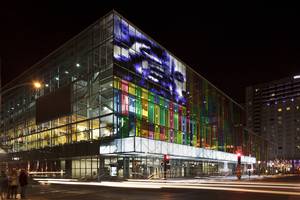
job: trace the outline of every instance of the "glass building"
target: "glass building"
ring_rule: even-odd
[[[2,96],[1,109],[1,142],[8,152],[6,162],[11,166],[27,168],[31,173],[79,178],[96,178],[100,173],[101,177],[117,176],[127,178],[162,177],[162,155],[169,154],[171,167],[168,171],[168,177],[192,177],[205,175],[234,173],[237,160],[236,151],[242,152],[242,163],[246,165],[254,165],[257,159],[263,159],[264,142],[258,137],[247,132],[245,128],[245,110],[239,105],[184,63],[113,10],[18,77],[3,87],[2,91],[11,90]],[[25,84],[37,79],[43,83],[43,87],[37,91]]]

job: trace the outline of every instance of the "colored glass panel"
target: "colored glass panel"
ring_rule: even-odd
[[[166,125],[165,120],[166,122],[166,112],[164,107],[162,105],[160,108],[160,117],[159,115],[160,119],[160,125],[165,126]]]
[[[155,125],[155,129],[154,138],[156,140],[160,140],[160,129],[158,125]]]
[[[120,78],[116,77],[114,77],[114,88],[119,89],[121,89],[121,85],[120,82],[121,82]]]
[[[142,89],[142,97],[144,100],[148,100],[148,90],[147,90],[143,88]]]
[[[122,114],[127,115],[128,115],[128,95],[127,95],[123,93],[122,94],[122,100],[121,104],[122,110]]]
[[[148,102],[148,119],[150,123],[154,123],[154,104],[152,102]]]
[[[135,136],[136,130],[136,128],[135,125],[136,127],[135,118],[133,115],[129,115],[129,136]]]
[[[129,82],[128,87],[129,85],[129,91],[128,89],[129,94],[134,95],[136,94],[135,88],[135,84]]]
[[[135,99],[135,103],[136,107],[135,109],[137,118],[141,120],[142,118],[142,101],[139,99]]]
[[[154,105],[155,107],[154,108],[155,110],[154,115],[155,113],[154,122],[155,124],[160,125],[160,106],[156,104]]]
[[[154,124],[151,124],[150,122],[149,127],[149,139],[154,139],[154,134],[155,128]]]
[[[141,131],[141,121],[138,119],[136,119],[136,135],[137,137],[141,137],[142,136]]]
[[[144,99],[142,99],[142,117],[146,119],[148,118],[148,101]]]
[[[178,113],[174,113],[174,129],[177,130],[178,130]]]
[[[121,83],[121,90],[126,93],[128,93],[128,82],[124,80],[122,80]]]
[[[114,90],[114,111],[118,113],[121,111],[120,93],[118,90]]]
[[[145,138],[148,138],[149,134],[149,125],[146,120],[143,119],[141,125],[141,136]]]
[[[133,114],[137,111],[135,111],[136,105],[135,104],[136,100],[135,102],[135,97],[133,96],[129,96],[129,112]]]
[[[161,126],[160,126],[160,139],[161,141],[165,141],[166,140],[165,133],[165,127]]]

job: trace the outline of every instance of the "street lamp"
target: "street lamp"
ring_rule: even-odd
[[[39,89],[43,86],[42,85],[39,81],[35,81],[32,83],[35,89]]]
[[[36,81],[27,82],[15,85],[13,87],[7,88],[0,88],[0,113],[2,110],[2,105],[1,103],[2,99],[1,99],[3,95],[18,88],[29,85],[30,86],[34,87],[33,88],[38,90],[39,89],[42,87],[42,83],[40,81],[34,80]],[[1,142],[0,144],[0,150],[3,149],[1,150],[7,151],[7,147],[5,147]],[[1,115],[0,120],[2,120],[2,116]],[[2,123],[2,121],[0,124],[1,127]]]
[[[1,87],[0,94],[1,95],[7,94],[6,93],[11,91],[17,88],[19,88],[25,86],[30,85],[34,88],[36,89],[40,89],[42,87],[42,83],[39,81],[34,81],[30,82],[27,82],[15,85],[15,86],[2,90],[2,89]]]

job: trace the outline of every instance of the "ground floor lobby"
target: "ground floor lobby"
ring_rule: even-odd
[[[94,155],[92,156],[82,156],[78,157],[36,160],[17,161],[8,162],[7,168],[24,168],[28,170],[32,176],[68,178],[90,179],[93,180],[100,178],[105,178],[117,177],[127,179],[127,178],[140,179],[156,179],[163,178],[164,176],[163,155]],[[172,178],[188,177],[191,178],[204,176],[235,175],[236,162],[231,162],[219,160],[200,159],[193,159],[177,158],[171,157],[170,162],[170,169],[167,170],[167,177]],[[253,165],[244,164],[243,170],[246,172],[249,167],[253,169]]]

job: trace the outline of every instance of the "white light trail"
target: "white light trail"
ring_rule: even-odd
[[[286,182],[272,183],[267,182],[253,183],[238,182],[234,183],[230,182],[230,183],[223,182],[201,183],[177,183],[167,182],[163,183],[159,182],[138,182],[140,181],[134,182],[86,182],[72,181],[68,179],[58,180],[45,179],[38,181],[42,184],[56,184],[71,185],[100,186],[109,187],[132,188],[138,188],[161,189],[167,188],[172,189],[189,189],[212,190],[230,191],[237,192],[241,192],[260,193],[280,195],[289,195],[300,196],[300,185],[298,184],[284,183]],[[294,190],[292,191],[280,190],[279,189]],[[279,190],[272,191],[277,188]]]

